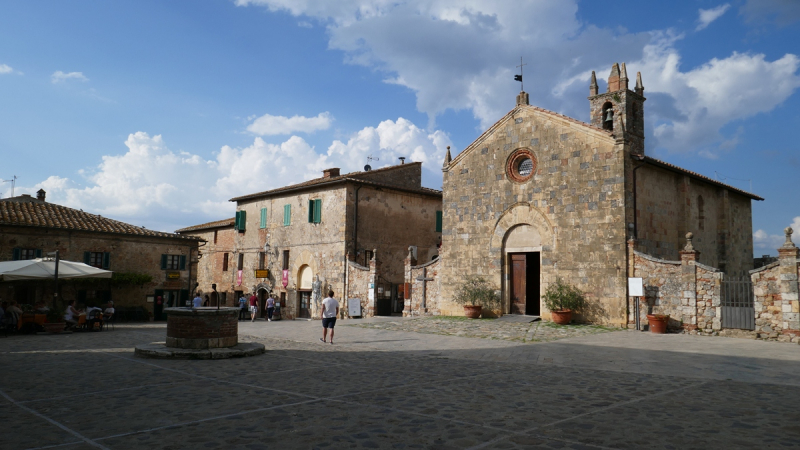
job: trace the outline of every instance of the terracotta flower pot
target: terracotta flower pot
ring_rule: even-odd
[[[551,311],[551,317],[553,322],[560,325],[566,325],[570,323],[572,318],[572,310],[562,310],[560,311]]]
[[[482,306],[478,305],[464,305],[464,313],[467,318],[476,319],[480,318],[482,310]]]
[[[63,332],[65,328],[65,322],[55,323],[48,322],[43,324],[43,326],[46,332],[51,333],[59,333]]]
[[[670,316],[669,315],[655,314],[648,314],[647,316],[650,332],[658,334],[662,334],[666,333],[668,321]]]

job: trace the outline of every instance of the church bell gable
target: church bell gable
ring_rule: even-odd
[[[590,83],[590,106],[591,124],[612,132],[615,138],[625,140],[630,149],[631,153],[644,154],[644,121],[643,104],[646,99],[643,95],[644,89],[641,79],[641,73],[637,73],[635,90],[631,92],[625,62],[620,65],[615,63],[612,67],[607,83],[607,92],[599,93],[595,74],[593,71]]]

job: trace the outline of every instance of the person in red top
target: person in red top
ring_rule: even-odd
[[[254,292],[253,294],[249,299],[251,318],[251,322],[254,322],[258,309],[258,298]]]

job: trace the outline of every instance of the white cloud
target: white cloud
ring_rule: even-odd
[[[85,82],[90,80],[80,72],[72,72],[66,73],[62,71],[55,71],[51,76],[51,83],[55,84],[67,81],[72,79]]]
[[[232,216],[235,206],[227,200],[233,197],[275,188],[320,177],[324,168],[340,167],[343,173],[362,170],[367,154],[381,158],[376,167],[398,164],[397,156],[406,156],[408,161],[423,161],[423,167],[440,176],[440,166],[449,138],[441,131],[427,133],[406,119],[400,118],[396,121],[386,120],[374,127],[367,127],[356,133],[346,142],[334,141],[326,151],[319,152],[301,137],[293,136],[278,144],[268,143],[258,136],[251,145],[241,148],[223,146],[211,159],[195,154],[170,150],[161,135],[151,136],[144,132],[131,133],[124,143],[128,150],[124,153],[104,156],[100,164],[81,173],[81,180],[52,176],[30,188],[18,187],[19,192],[34,192],[41,188],[45,189],[49,201],[124,221],[136,220],[136,224],[164,231]]]
[[[0,74],[10,74],[14,72],[13,68],[5,64],[0,64]]]
[[[293,117],[277,116],[266,114],[253,120],[251,124],[247,126],[247,130],[258,135],[280,135],[291,134],[297,132],[312,133],[318,130],[324,130],[329,128],[333,120],[332,115],[328,112],[324,112],[314,117],[307,117],[295,115]]]
[[[767,253],[763,254],[775,254],[777,249],[785,243],[785,235],[769,234],[761,228],[753,233],[754,248],[756,251],[760,250]],[[794,232],[792,236],[796,244],[800,235],[800,216],[795,216],[790,226]]]
[[[716,20],[720,17],[730,8],[730,4],[727,3],[710,9],[700,9],[699,12],[697,31],[704,29],[711,23]]]

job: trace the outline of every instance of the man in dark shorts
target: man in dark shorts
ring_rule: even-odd
[[[327,341],[327,334],[329,328],[330,330],[330,344],[333,344],[335,323],[339,312],[339,303],[333,298],[334,294],[332,290],[328,292],[328,297],[323,300],[321,314],[323,329],[323,337],[319,340],[325,344]]]

